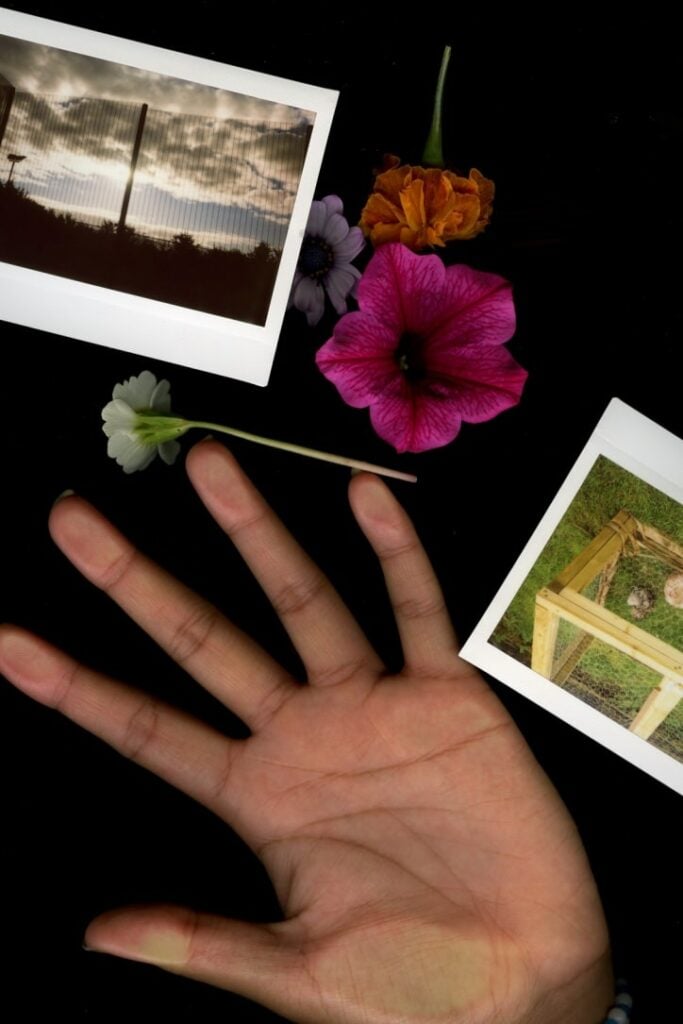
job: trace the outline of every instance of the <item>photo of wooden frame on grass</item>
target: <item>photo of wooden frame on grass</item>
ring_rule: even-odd
[[[11,321],[257,383],[267,383],[337,94],[324,90],[0,9],[0,316]]]
[[[523,554],[462,651],[464,657],[683,793],[683,442],[625,405],[614,399]]]

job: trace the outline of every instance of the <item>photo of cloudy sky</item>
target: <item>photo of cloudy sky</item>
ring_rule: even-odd
[[[22,264],[38,261],[40,269],[80,277],[68,264],[60,268],[43,266],[46,246],[34,234],[64,233],[67,225],[80,227],[79,239],[91,256],[95,230],[107,256],[112,236],[147,244],[149,258],[154,246],[160,257],[193,255],[198,268],[199,254],[211,255],[217,270],[220,254],[268,263],[272,278],[286,235],[314,116],[304,110],[0,35],[0,183],[4,206],[11,202],[14,219],[4,210],[6,224],[16,223],[14,255],[3,245],[0,258]],[[188,299],[187,304],[205,308],[205,299]],[[95,282],[121,288],[119,281],[109,282],[106,278]],[[150,297],[159,297],[152,274]],[[144,283],[129,289],[142,292]],[[266,317],[261,308],[256,321]],[[25,235],[34,233],[30,246]]]

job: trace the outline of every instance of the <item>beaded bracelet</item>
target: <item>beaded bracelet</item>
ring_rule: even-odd
[[[622,979],[618,979],[616,983],[616,995],[614,1005],[609,1011],[605,1019],[604,1024],[629,1024],[631,1018],[632,998],[628,992],[626,982]]]

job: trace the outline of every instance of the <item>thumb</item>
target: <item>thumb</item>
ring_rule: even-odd
[[[128,907],[107,912],[95,919],[87,928],[84,940],[85,948],[155,965],[175,973],[229,990],[261,1003],[279,1013],[308,1019],[306,1012],[315,1000],[301,953],[295,944],[288,941],[284,933],[287,924],[257,924],[235,921],[170,905]]]

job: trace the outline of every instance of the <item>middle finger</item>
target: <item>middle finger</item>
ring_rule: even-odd
[[[219,443],[207,440],[196,445],[187,456],[187,470],[198,494],[213,516],[231,538],[268,596],[302,658],[307,671],[309,684],[330,685],[343,682],[364,671],[376,674],[382,670],[382,663],[345,604],[327,578],[302,549],[241,469],[232,455]]]

